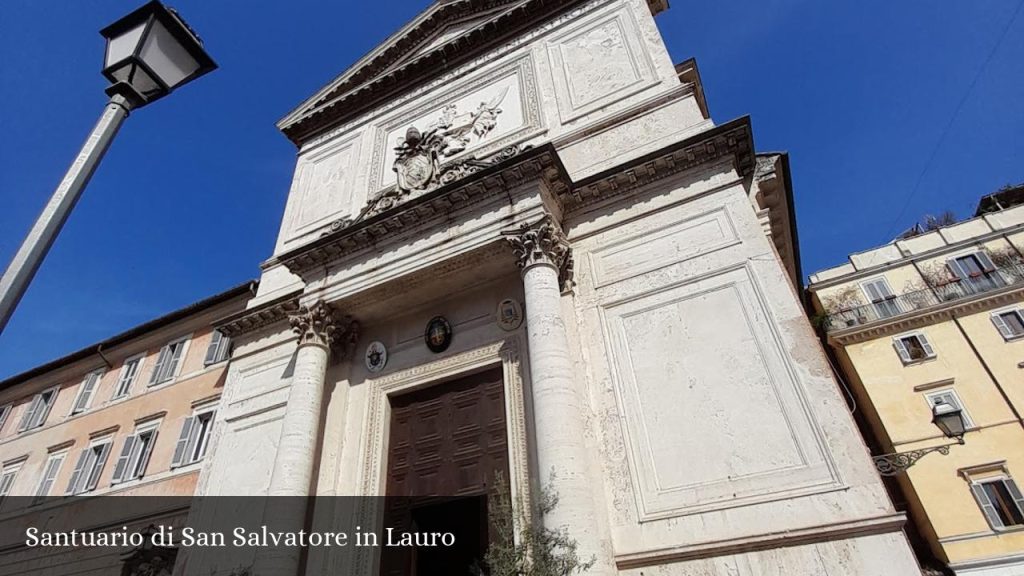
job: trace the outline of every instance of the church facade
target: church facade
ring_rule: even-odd
[[[558,495],[558,506],[536,522],[567,530],[595,575],[920,575],[902,530],[906,518],[893,510],[797,297],[800,277],[787,155],[757,153],[748,117],[717,124],[710,119],[695,62],[672,63],[654,19],[668,5],[661,0],[454,0],[435,3],[279,122],[279,129],[298,146],[297,167],[274,253],[263,263],[258,292],[245,309],[215,323],[235,344],[215,427],[198,485],[198,496],[484,496],[503,477],[517,504],[528,511],[542,489]],[[372,552],[342,558],[334,548],[262,558],[237,558],[224,551],[184,550],[194,565],[250,565],[267,574],[380,573]],[[291,519],[297,529],[332,511],[313,509]]]

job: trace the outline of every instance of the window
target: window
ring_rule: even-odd
[[[15,479],[20,468],[20,462],[19,464],[6,466],[0,470],[0,501],[6,498],[12,490]]]
[[[1014,481],[1007,477],[972,482],[971,489],[982,511],[992,528],[1001,529],[1013,526],[1024,525],[1024,498]]]
[[[41,478],[40,483],[36,491],[33,503],[37,503],[50,494],[50,492],[66,456],[66,452],[50,454],[44,467],[43,474]]]
[[[948,405],[960,410],[964,419],[965,428],[970,429],[975,427],[965,408],[963,403],[955,391],[951,389],[933,392],[926,394],[926,399],[928,402],[930,412],[934,410],[935,406],[942,404]]]
[[[230,338],[223,335],[219,330],[214,330],[205,355],[204,366],[208,366],[222,361],[228,358],[230,351]]]
[[[111,438],[96,440],[88,447],[83,449],[80,453],[66,491],[67,495],[79,494],[90,491],[96,488],[104,466],[109,455],[111,444]]]
[[[909,364],[921,361],[935,357],[934,350],[925,336],[921,333],[915,333],[913,334],[898,336],[894,338],[894,346],[904,364]]]
[[[160,351],[157,362],[152,374],[149,384],[151,386],[166,382],[175,377],[188,339],[182,339],[165,345]]]
[[[4,406],[0,406],[0,432],[2,432],[4,426],[12,410],[12,406],[13,405],[9,404]]]
[[[864,282],[861,286],[868,299],[872,304],[879,318],[886,318],[896,315],[900,313],[896,297],[889,288],[888,284],[885,278],[878,278]]]
[[[59,387],[55,386],[34,396],[22,418],[18,428],[19,432],[39,427],[43,425],[56,399]]]
[[[216,410],[210,410],[198,413],[186,419],[183,425],[176,445],[171,467],[184,466],[201,460],[205,454],[213,426]]]
[[[112,399],[118,399],[127,396],[142,366],[144,355],[140,355],[135,357],[125,360],[115,387],[114,394]]]
[[[993,322],[1000,333],[1006,340],[1011,340],[1024,336],[1024,314],[1019,310],[1010,310],[1001,312],[993,313],[991,317]]]
[[[112,483],[119,483],[139,478],[143,476],[151,455],[156,440],[158,423],[152,423],[136,429],[134,434],[126,438],[120,454],[114,468]]]
[[[1002,278],[996,272],[995,266],[987,254],[981,250],[974,253],[948,260],[947,265],[954,276],[965,284],[968,292],[990,290],[1004,285]]]
[[[73,415],[83,412],[88,409],[92,397],[96,389],[103,374],[103,371],[96,371],[87,375],[79,387],[79,391],[73,406],[71,413]]]

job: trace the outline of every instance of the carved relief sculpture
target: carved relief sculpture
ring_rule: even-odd
[[[395,149],[397,156],[392,169],[396,172],[399,189],[406,192],[426,189],[438,172],[439,159],[453,156],[466,150],[474,137],[479,140],[487,136],[497,125],[498,116],[501,112],[499,106],[508,92],[507,86],[489,102],[481,102],[475,111],[459,113],[455,104],[449,104],[442,108],[440,117],[429,125],[422,134],[415,126],[408,127],[404,138],[399,140]]]

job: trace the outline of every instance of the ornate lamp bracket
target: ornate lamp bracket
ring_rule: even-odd
[[[512,248],[519,268],[523,271],[535,265],[547,265],[555,267],[559,274],[559,281],[562,294],[570,291],[574,285],[573,276],[574,261],[570,245],[564,234],[554,221],[550,215],[546,215],[533,224],[524,223],[516,230],[502,232]]]
[[[309,344],[321,346],[334,350],[343,359],[349,358],[354,350],[355,344],[358,339],[359,323],[350,316],[338,314],[332,307],[323,301],[319,301],[311,305],[301,305],[296,312],[289,316],[289,321],[296,336],[300,346]]]
[[[937,452],[943,455],[948,455],[952,445],[963,444],[962,438],[955,444],[949,444],[922,449],[903,452],[885,454],[873,457],[874,464],[880,475],[890,477],[899,475],[915,464],[920,459],[930,453]]]

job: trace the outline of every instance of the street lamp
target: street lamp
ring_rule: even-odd
[[[154,0],[100,31],[106,42],[103,73],[112,84],[105,90],[110,98],[99,120],[0,280],[0,333],[4,329],[16,306],[124,120],[132,110],[143,106],[168,94],[186,83],[215,69],[216,65],[204,50],[200,39],[175,11]]]
[[[904,452],[886,454],[873,457],[874,463],[880,475],[885,476],[896,476],[915,464],[922,457],[932,452],[938,452],[944,455],[948,455],[950,446],[955,444],[948,444],[939,446]],[[966,428],[962,410],[940,400],[933,407],[932,411],[933,417],[932,421],[943,433],[946,437],[956,439],[956,444],[964,444],[963,438]]]

